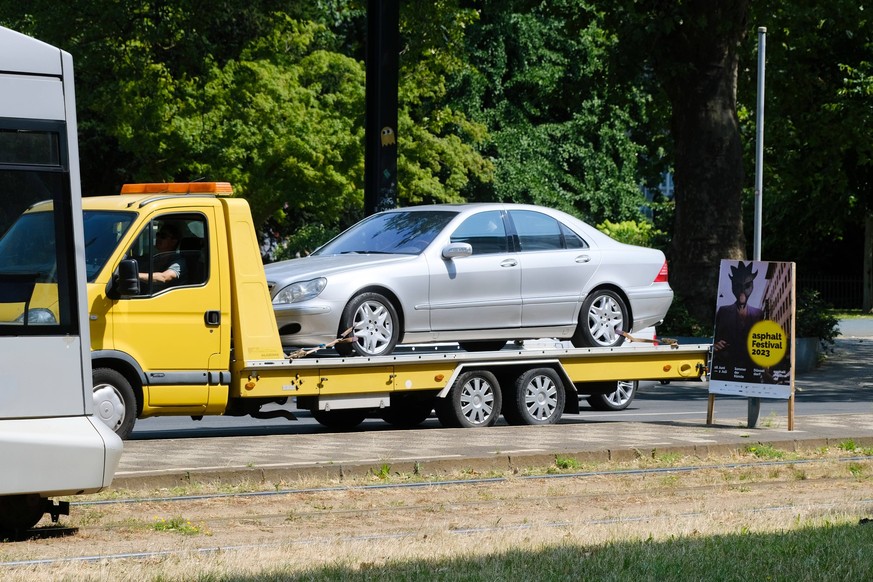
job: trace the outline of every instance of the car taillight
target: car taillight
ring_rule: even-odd
[[[654,280],[655,283],[660,282],[668,282],[668,266],[666,260],[662,267],[657,275]]]

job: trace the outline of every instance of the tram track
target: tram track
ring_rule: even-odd
[[[1,572],[20,572],[90,563],[180,560],[201,556],[226,559],[228,554],[311,554],[327,547],[366,554],[393,546],[427,547],[436,539],[441,547],[486,545],[493,538],[557,538],[582,535],[593,541],[651,532],[698,532],[708,534],[746,527],[795,527],[797,523],[824,517],[855,519],[869,514],[873,503],[869,481],[858,476],[873,474],[873,457],[859,456],[839,459],[777,461],[532,475],[406,483],[384,483],[294,488],[278,490],[75,501],[71,525],[78,533],[65,539],[41,538],[2,546]],[[176,521],[173,527],[160,527],[161,520]]]

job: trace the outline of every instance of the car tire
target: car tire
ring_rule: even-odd
[[[495,340],[491,341],[481,341],[459,342],[459,347],[468,352],[474,352],[497,351],[501,350],[507,343],[505,340]]]
[[[123,440],[128,438],[133,429],[137,414],[137,404],[135,395],[130,383],[122,373],[110,368],[95,368],[92,373],[94,410],[94,415],[110,428]]]
[[[563,384],[556,372],[550,368],[537,368],[526,371],[516,379],[511,399],[504,401],[504,416],[508,423],[518,425],[545,425],[557,423],[561,418],[565,405],[566,395]]]
[[[618,293],[609,289],[595,289],[586,298],[581,309],[577,329],[571,339],[572,344],[576,347],[614,347],[620,345],[625,339],[618,331],[630,331],[630,326],[628,309],[624,301]]]
[[[616,384],[616,390],[607,394],[593,394],[588,397],[587,400],[592,409],[600,411],[617,411],[626,409],[634,399],[639,385],[639,381],[618,381]]]
[[[322,425],[328,428],[339,430],[350,430],[356,428],[363,422],[366,417],[366,411],[359,409],[341,409],[339,410],[315,410],[311,411],[313,418]]]
[[[496,378],[491,372],[480,370],[463,373],[458,377],[448,395],[443,399],[438,399],[435,406],[437,416],[443,426],[450,427],[476,428],[491,426],[496,423],[501,413],[502,399],[500,387]]]
[[[399,339],[400,335],[399,319],[394,305],[380,293],[367,292],[354,297],[346,306],[341,317],[340,334],[349,328],[353,328],[352,333],[358,338],[353,342],[336,344],[336,350],[340,355],[347,356],[355,354],[367,357],[391,354]]]

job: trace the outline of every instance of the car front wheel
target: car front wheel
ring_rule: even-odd
[[[400,337],[399,320],[396,310],[391,302],[381,294],[371,292],[367,292],[353,298],[344,309],[341,320],[340,331],[353,327],[353,333],[356,339],[351,343],[340,343],[336,345],[337,352],[345,356],[355,354],[368,357],[391,354]]]
[[[631,330],[627,306],[619,294],[609,289],[598,289],[591,292],[584,302],[582,307],[576,332],[571,339],[574,347],[614,347],[620,345],[625,339],[619,332]]]

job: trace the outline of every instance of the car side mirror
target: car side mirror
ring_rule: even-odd
[[[135,296],[140,294],[140,287],[138,263],[135,259],[124,259],[119,264],[118,271],[114,286],[116,294],[121,297],[126,297]]]
[[[472,255],[472,246],[467,243],[451,243],[442,248],[442,257],[446,259],[451,259],[463,257],[467,257]]]

